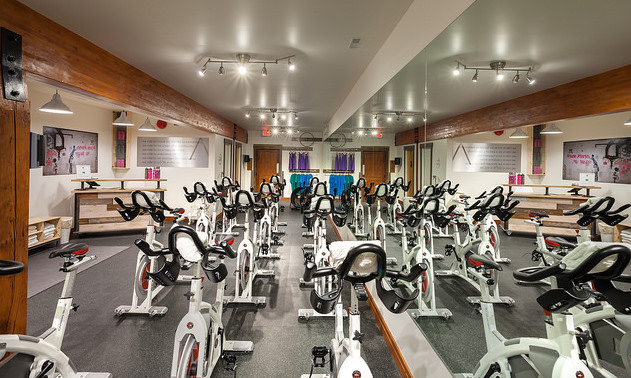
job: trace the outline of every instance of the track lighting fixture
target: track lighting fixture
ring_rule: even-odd
[[[363,136],[364,135],[364,131],[363,130],[359,130],[358,133],[359,136]]]
[[[67,105],[63,103],[59,94],[57,90],[53,95],[51,101],[50,101],[39,108],[40,111],[44,112],[60,114],[74,114]]]
[[[544,134],[560,134],[564,133],[553,123],[550,123],[539,133]]]
[[[479,81],[478,80],[478,71],[476,68],[474,76],[472,77],[472,81],[475,82]]]
[[[515,74],[512,80],[513,83],[518,83],[521,78],[520,72],[526,72],[526,79],[529,85],[535,84],[535,80],[531,77],[532,67],[520,67],[514,68],[506,67],[506,61],[493,61],[489,63],[489,67],[469,67],[460,62],[456,61],[457,65],[456,69],[453,71],[454,75],[458,75],[465,70],[474,70],[475,72],[471,80],[477,83],[479,76],[479,71],[495,71],[496,80],[500,81],[503,80],[506,72],[514,72]]]
[[[279,132],[278,128],[273,128],[272,130],[273,134],[278,134]]]
[[[528,138],[528,135],[524,132],[522,128],[518,128],[508,137],[510,138],[517,139],[521,139]]]
[[[271,114],[271,118],[277,121],[278,123],[278,119],[285,121],[287,121],[289,117],[287,117],[293,114],[294,121],[298,119],[298,112],[292,109],[272,108],[246,108],[245,111],[245,117],[249,119],[251,114],[259,114],[260,119],[266,119],[267,115]],[[289,119],[290,123],[292,121]]]
[[[397,122],[401,121],[403,116],[403,119],[409,123],[413,122],[414,117],[424,114],[420,112],[404,111],[384,111],[380,112],[374,113],[373,119],[377,121],[380,116],[385,116],[386,122],[393,122],[395,116]]]
[[[115,126],[134,126],[133,122],[127,118],[127,115],[125,111],[122,111],[112,124]]]
[[[249,54],[239,52],[234,60],[226,60],[209,58],[205,58],[205,61],[202,67],[198,72],[200,76],[204,76],[206,71],[207,65],[210,63],[219,63],[220,65],[218,72],[220,76],[225,74],[225,69],[223,64],[238,64],[238,72],[241,74],[246,74],[248,70],[247,67],[251,64],[262,64],[263,66],[260,72],[262,76],[267,76],[268,73],[266,65],[269,64],[277,64],[282,61],[287,60],[289,70],[293,71],[295,68],[295,64],[291,59],[295,57],[295,55],[291,55],[272,60],[253,60]]]

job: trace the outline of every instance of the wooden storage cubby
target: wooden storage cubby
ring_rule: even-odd
[[[29,245],[28,246],[29,249],[40,245],[54,241],[59,240],[61,236],[61,217],[41,216],[43,217],[37,217],[29,218],[29,229],[32,225],[36,227],[36,231],[28,232],[29,237],[36,235],[37,237],[37,243]],[[44,237],[44,231],[45,223],[51,224],[56,228],[52,237]]]

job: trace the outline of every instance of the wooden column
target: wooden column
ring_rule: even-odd
[[[29,190],[29,160],[30,121],[29,104],[5,100],[0,94],[0,215],[3,225],[0,235],[0,259],[17,260],[27,265],[28,259],[27,239]],[[0,277],[0,334],[11,333],[26,334],[27,268],[22,273],[12,276]]]

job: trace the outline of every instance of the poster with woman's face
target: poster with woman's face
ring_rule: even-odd
[[[76,165],[90,165],[92,174],[98,172],[98,134],[87,132],[44,126],[43,130],[46,146],[46,152],[45,163],[43,169],[43,176],[54,175],[65,175],[76,174]]]

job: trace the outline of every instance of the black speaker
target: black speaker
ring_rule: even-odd
[[[398,157],[397,156],[394,160],[394,164],[397,165],[401,165],[402,163],[402,158]]]
[[[248,155],[243,155],[243,161],[244,163],[248,163],[250,160],[250,156]]]

